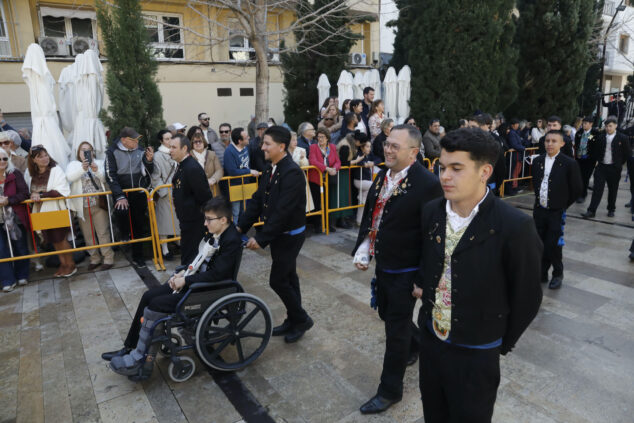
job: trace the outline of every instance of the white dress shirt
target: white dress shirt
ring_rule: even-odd
[[[468,226],[475,217],[479,211],[479,207],[484,200],[487,196],[489,192],[489,188],[487,187],[485,194],[479,202],[475,206],[467,217],[463,217],[458,214],[452,209],[451,202],[449,201],[446,202],[446,209],[447,219],[449,224],[455,233]]]
[[[552,157],[546,155],[545,159],[544,170],[544,174],[540,188],[539,197],[539,203],[543,208],[547,208],[548,204],[548,186],[549,176],[551,172],[554,162],[556,158],[559,153]]]
[[[612,134],[606,134],[606,147],[604,156],[602,164],[613,164],[612,151],[611,145],[614,138],[616,134],[616,132]]]

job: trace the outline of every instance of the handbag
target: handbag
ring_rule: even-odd
[[[101,195],[97,197],[97,203],[98,207],[102,209],[107,211],[108,209],[108,202],[107,198],[108,196],[107,194],[105,195]],[[94,179],[92,173],[88,170],[88,175],[93,185],[98,192],[102,192],[101,189]]]

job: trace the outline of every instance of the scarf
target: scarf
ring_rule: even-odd
[[[194,150],[192,150],[192,154],[193,156],[201,166],[204,170],[205,165],[206,155],[206,150],[205,150],[201,153],[199,153]]]

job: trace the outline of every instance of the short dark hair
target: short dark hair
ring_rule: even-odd
[[[326,136],[328,143],[330,143],[331,137],[331,135],[329,131],[325,128],[320,128],[317,130],[317,134],[322,134],[325,136]]]
[[[356,118],[356,114],[352,112],[346,113],[343,120],[343,126],[346,127]]]
[[[162,143],[163,140],[163,136],[167,133],[171,133],[170,131],[166,129],[161,129],[157,134],[157,141],[158,139],[159,143]]]
[[[287,150],[290,143],[291,138],[291,134],[289,130],[281,126],[275,125],[268,128],[263,134],[270,136],[274,142],[285,145],[285,150]]]
[[[582,122],[587,122],[594,123],[594,118],[591,116],[587,116],[583,118]]]
[[[412,115],[409,116],[403,121],[406,125],[410,120],[414,119],[412,120],[416,121],[415,117]]]
[[[223,196],[218,196],[211,198],[208,202],[204,204],[203,209],[203,213],[210,212],[215,213],[217,217],[225,217],[229,221],[231,221],[232,215],[231,205],[229,203]]]
[[[433,124],[437,122],[440,123],[440,120],[437,118],[432,118],[429,122],[428,126],[432,126]]]
[[[188,152],[192,151],[191,150],[191,142],[189,138],[185,135],[181,133],[178,133],[174,135],[173,139],[178,139],[180,147],[186,147]]]
[[[549,130],[545,135],[546,138],[549,135],[557,135],[561,137],[562,141],[564,140],[564,136],[565,136],[564,132],[561,130]]]
[[[491,115],[487,113],[483,113],[477,115],[473,117],[473,119],[479,126],[488,125],[492,125],[493,121],[493,119]]]
[[[512,118],[510,121],[510,125],[520,124],[518,123],[520,123],[519,119],[515,118]]]
[[[471,160],[482,164],[486,163],[494,165],[498,159],[500,151],[500,146],[489,133],[479,128],[461,128],[449,132],[440,142],[441,148],[448,152],[463,151],[468,152]]]
[[[467,124],[468,123],[466,119],[459,119],[458,124],[460,125],[458,126],[463,126]],[[474,119],[472,118],[468,119],[470,120]]]
[[[370,140],[367,134],[359,130],[355,130],[353,136],[354,140],[358,141],[362,144]]]
[[[409,145],[414,148],[420,148],[422,141],[422,135],[419,129],[412,125],[406,124],[399,124],[401,125],[396,125],[392,128],[392,132],[400,130],[407,130],[408,134]]]
[[[363,95],[365,95],[371,92],[375,91],[376,90],[372,87],[368,86],[363,89]]]
[[[231,139],[234,144],[237,145],[240,141],[242,137],[242,133],[245,129],[241,127],[235,127],[231,132]]]
[[[561,125],[562,121],[561,118],[558,116],[555,115],[548,117],[547,122],[559,122]]]
[[[350,109],[352,110],[356,107],[362,103],[362,100],[358,99],[354,99],[350,101]]]
[[[219,125],[219,129],[220,128],[224,126],[228,127],[230,131],[232,128],[231,124],[227,123],[222,123]]]
[[[612,115],[607,117],[604,123],[606,125],[610,123],[613,123],[618,124],[618,120],[616,116],[615,116]]]
[[[203,115],[207,114],[208,113],[202,112],[198,114],[197,119],[200,120]]]

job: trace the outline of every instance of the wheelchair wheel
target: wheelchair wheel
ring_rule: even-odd
[[[184,344],[184,340],[180,334],[173,332],[171,335],[171,343],[176,346],[183,346]],[[158,352],[161,357],[170,357],[171,355],[170,349],[165,343],[161,343],[160,347]]]
[[[171,380],[178,383],[183,382],[189,379],[194,373],[196,368],[194,360],[192,358],[185,356],[180,356],[177,358],[178,362],[170,361],[168,368],[168,374]]]
[[[256,296],[244,293],[234,293],[221,298],[207,308],[198,322],[196,330],[196,351],[203,362],[216,370],[231,371],[242,369],[257,359],[267,346],[272,332],[272,321],[271,314],[266,304]]]

